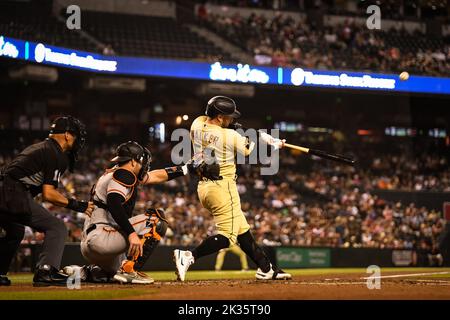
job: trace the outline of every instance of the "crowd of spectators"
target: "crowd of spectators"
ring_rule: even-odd
[[[272,176],[260,175],[258,166],[243,165],[239,168],[238,189],[241,195],[242,207],[258,242],[268,245],[284,245],[387,248],[427,248],[431,250],[436,248],[439,235],[445,224],[440,212],[420,207],[412,203],[388,202],[372,192],[377,189],[390,189],[412,191],[428,190],[450,192],[450,182],[448,161],[444,156],[432,155],[415,158],[406,154],[380,156],[372,159],[369,166],[349,167],[328,162],[309,160],[312,164],[306,171],[296,164],[298,156],[289,155],[286,150],[278,175]],[[196,245],[206,236],[214,233],[215,229],[211,214],[199,204],[195,189],[195,178],[185,177],[158,186],[141,188],[135,214],[143,213],[147,207],[165,208],[170,227],[163,244],[172,245]],[[66,174],[62,179],[63,188],[67,194],[87,199],[92,185],[107,166],[115,148],[104,144],[89,151],[89,159],[81,159],[78,171],[73,174]],[[76,214],[44,203],[48,208],[64,220],[69,231],[68,241],[80,242],[84,216],[80,213]],[[23,243],[39,243],[44,236],[28,228]],[[168,158],[168,146],[161,145],[157,153]],[[12,157],[1,156],[0,164],[7,163]],[[155,168],[162,166],[155,163]]]
[[[272,19],[262,14],[253,13],[246,18],[238,13],[231,16],[211,13],[202,17],[208,27],[254,56],[255,64],[279,66],[297,66],[313,69],[370,71],[376,72],[395,73],[406,71],[412,74],[425,74],[435,76],[450,76],[450,45],[445,43],[444,39],[426,36],[419,31],[410,32],[405,29],[377,30],[370,30],[364,25],[357,24],[351,19],[335,26],[326,26],[322,28],[318,28],[306,20],[295,20],[291,17],[277,11]]]
[[[199,4],[203,5],[208,4],[237,7],[271,10],[278,10],[299,12],[306,12],[310,10],[320,10],[325,13],[329,14],[351,16],[367,16],[367,8],[372,5],[376,5],[380,8],[382,15],[385,19],[400,20],[409,20],[416,21],[422,19],[431,19],[436,18],[444,21],[448,21],[449,15],[447,0],[435,0],[431,1],[411,0],[406,1],[396,0],[373,0],[355,1],[349,0],[345,1],[323,0],[227,0],[198,0]]]

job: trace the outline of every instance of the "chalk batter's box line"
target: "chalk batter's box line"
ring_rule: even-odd
[[[450,272],[446,271],[442,272],[434,272],[424,273],[406,274],[388,275],[384,276],[374,277],[361,277],[360,279],[366,280],[369,279],[381,279],[394,278],[409,277],[422,276],[437,275],[450,274]]]

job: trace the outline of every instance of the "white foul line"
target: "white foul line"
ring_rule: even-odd
[[[422,276],[433,275],[446,274],[450,274],[450,272],[432,272],[430,273],[424,273],[408,274],[390,275],[385,276],[373,277],[363,277],[359,279],[363,279],[366,280],[369,279],[376,279],[395,278],[405,277]]]

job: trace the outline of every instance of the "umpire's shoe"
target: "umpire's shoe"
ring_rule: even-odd
[[[9,280],[7,276],[3,275],[0,275],[0,286],[9,286],[11,285],[11,281]]]
[[[33,282],[33,286],[37,287],[42,286],[66,286],[67,284],[68,275],[61,273],[55,268],[49,265],[43,265],[39,266],[34,275]]]

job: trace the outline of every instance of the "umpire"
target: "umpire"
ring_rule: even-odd
[[[0,227],[6,231],[6,236],[0,239],[0,285],[10,285],[11,281],[6,277],[10,264],[23,238],[25,226],[29,226],[34,229],[45,234],[42,249],[33,279],[33,286],[66,285],[67,277],[59,272],[67,231],[64,223],[35,201],[34,197],[41,193],[44,201],[79,212],[91,213],[93,209],[93,203],[68,199],[56,190],[60,179],[68,167],[72,173],[78,153],[84,145],[86,135],[85,126],[77,119],[70,116],[64,116],[56,119],[52,125],[49,137],[43,141],[32,145],[23,150],[15,159],[1,170],[0,177]]]

